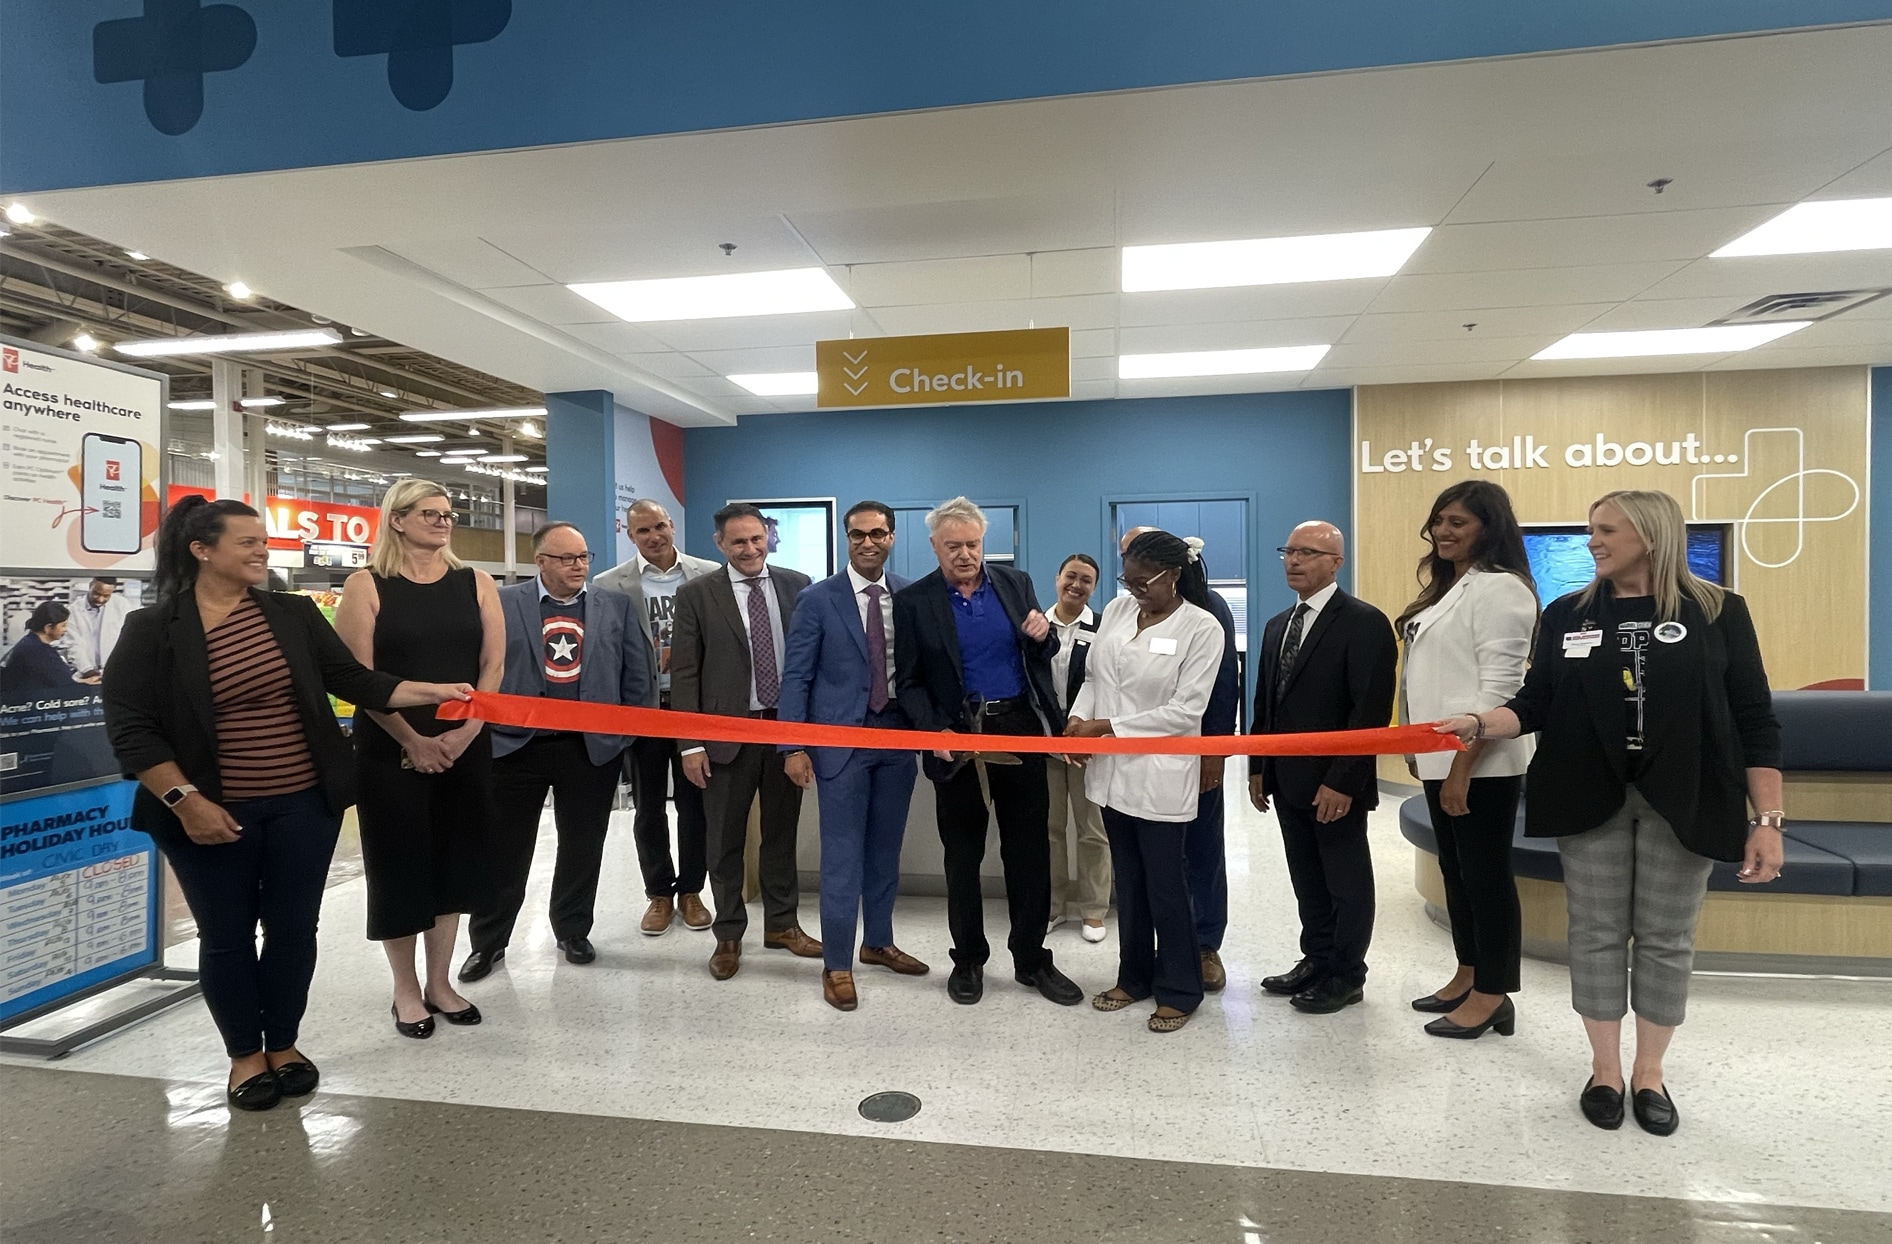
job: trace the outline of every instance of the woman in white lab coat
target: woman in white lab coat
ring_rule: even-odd
[[[1072,738],[1197,736],[1220,665],[1225,640],[1221,625],[1207,609],[1209,587],[1199,564],[1200,541],[1151,530],[1136,538],[1124,552],[1121,584],[1131,593],[1108,604],[1091,645],[1085,683],[1074,702],[1065,735]],[[1086,791],[1101,808],[1111,848],[1119,914],[1120,969],[1116,986],[1091,1000],[1096,1010],[1115,1011],[1152,996],[1158,1004],[1147,1026],[1156,1033],[1179,1031],[1202,1001],[1204,989],[1184,870],[1184,833],[1196,814],[1200,775],[1199,757],[1173,755],[1097,755],[1087,765]]]

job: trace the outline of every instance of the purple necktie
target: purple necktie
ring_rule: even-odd
[[[772,633],[766,599],[767,581],[760,577],[744,579],[749,588],[747,607],[752,663],[757,697],[764,708],[775,708],[779,695],[780,677],[773,648]]]
[[[885,626],[880,600],[885,593],[885,588],[878,584],[871,584],[863,589],[868,598],[867,619],[865,625],[866,640],[869,654],[870,684],[868,704],[870,711],[878,713],[886,709],[889,702],[887,687],[886,648]]]

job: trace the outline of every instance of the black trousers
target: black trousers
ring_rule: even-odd
[[[587,937],[593,924],[594,906],[610,813],[616,790],[621,762],[593,763],[580,734],[541,734],[492,764],[497,815],[493,838],[496,904],[473,913],[469,925],[469,942],[474,951],[495,951],[507,947],[522,907],[547,792],[552,794],[557,841],[557,852],[549,906],[551,927],[559,941]]]
[[[230,802],[224,806],[243,828],[238,841],[207,846],[193,842],[175,821],[154,838],[174,870],[199,931],[201,992],[231,1058],[247,1057],[263,1049],[285,1050],[295,1046],[317,960],[317,922],[328,871],[342,819],[331,811],[319,786],[296,793]],[[256,942],[259,923],[264,934],[260,953]]]
[[[1106,806],[1101,815],[1110,843],[1118,909],[1120,963],[1117,986],[1134,999],[1153,996],[1159,1004],[1192,1013],[1204,999],[1201,958],[1185,867],[1184,844],[1191,823],[1154,821],[1131,816]]]
[[[635,812],[633,831],[647,898],[700,893],[705,884],[707,825],[703,791],[684,778],[675,739],[637,738],[626,752],[625,767],[631,780]],[[677,815],[677,856],[673,866],[670,827],[666,805],[667,792],[673,789]]]
[[[1044,755],[1025,755],[1022,764],[986,766],[986,774],[997,822],[1010,921],[1008,944],[1017,972],[1030,973],[1051,961],[1043,946],[1050,900],[1049,793]],[[949,925],[954,944],[951,955],[955,963],[983,965],[991,955],[985,932],[980,877],[990,817],[974,763],[968,763],[949,780],[935,782],[938,827],[944,851]],[[1033,712],[1022,710],[985,719],[987,733],[1040,735],[1044,729]]]
[[[1296,807],[1277,796],[1275,806],[1282,831],[1288,869],[1297,900],[1302,930],[1300,940],[1301,953],[1326,977],[1355,986],[1363,984],[1367,974],[1365,958],[1371,940],[1375,911],[1375,886],[1367,834],[1367,810],[1358,799],[1347,815],[1333,822],[1320,824],[1312,807]]]
[[[1457,962],[1474,968],[1473,988],[1484,994],[1508,994],[1520,989],[1521,917],[1511,857],[1516,812],[1522,787],[1522,776],[1474,778],[1469,783],[1467,816],[1453,817],[1443,811],[1438,800],[1442,781],[1426,781],[1423,785],[1437,844]]]
[[[802,790],[786,777],[783,754],[772,744],[743,744],[735,758],[723,763],[712,760],[704,801],[708,824],[708,868],[715,909],[713,932],[716,941],[741,941],[749,921],[743,896],[744,858],[748,812],[760,794],[760,846],[758,866],[766,932],[779,932],[798,926],[797,836]]]

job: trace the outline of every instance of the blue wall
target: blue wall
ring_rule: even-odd
[[[1870,577],[1868,651],[1869,670],[1868,686],[1876,690],[1892,690],[1892,367],[1880,367],[1871,372],[1871,448],[1869,509],[1869,571]]]
[[[610,391],[596,390],[546,394],[547,513],[580,526],[594,554],[593,572],[610,568],[616,561],[618,519],[616,497],[615,397]]]
[[[715,557],[711,515],[728,497],[836,497],[840,510],[868,496],[895,507],[927,506],[963,492],[982,503],[1019,505],[1019,564],[1030,572],[1045,605],[1060,561],[1074,551],[1090,552],[1112,577],[1118,565],[1109,529],[1110,501],[1236,497],[1249,501],[1250,651],[1258,647],[1262,624],[1292,602],[1273,551],[1302,520],[1323,518],[1351,531],[1350,392],[1330,391],[745,417],[733,428],[697,428],[686,431],[685,468],[689,506],[685,542],[689,552]],[[925,530],[900,528],[901,542],[925,542]],[[1231,573],[1209,548],[1204,555],[1218,575]]]

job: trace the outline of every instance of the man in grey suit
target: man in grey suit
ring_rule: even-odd
[[[641,737],[632,741],[625,760],[636,809],[633,831],[649,904],[639,926],[647,937],[666,934],[678,914],[689,929],[707,930],[713,920],[699,897],[705,881],[706,823],[702,791],[685,779],[673,740]],[[671,708],[669,663],[676,593],[684,583],[721,568],[714,561],[689,555],[676,548],[673,522],[663,505],[647,498],[634,502],[627,511],[626,528],[638,551],[631,559],[597,576],[596,584],[629,595],[646,628],[652,668],[657,672],[651,704]],[[674,788],[677,811],[677,857],[673,865],[665,794]]]
[[[546,795],[552,793],[558,845],[549,914],[557,945],[569,963],[585,964],[596,958],[589,936],[608,822],[627,737],[497,726],[493,727],[496,905],[474,913],[468,927],[472,951],[457,974],[462,982],[482,979],[504,955],[523,902]],[[602,587],[586,588],[590,557],[584,535],[571,523],[552,522],[534,535],[535,578],[498,591],[505,622],[505,664],[501,693],[608,704],[646,704],[652,671],[639,617],[629,597]]]
[[[672,707],[680,711],[775,720],[787,632],[799,594],[811,584],[808,575],[767,564],[767,529],[759,509],[734,502],[715,514],[716,544],[728,560],[726,572],[705,575],[684,585],[677,593],[671,656]],[[759,868],[765,916],[764,945],[810,958],[822,957],[822,945],[799,928],[796,846],[801,790],[786,776],[783,755],[775,745],[682,741],[678,745],[685,778],[704,790],[708,829],[708,874],[715,902],[715,949],[709,962],[713,978],[726,981],[738,971],[747,915],[743,897],[744,847],[749,807],[760,793],[761,838]]]

